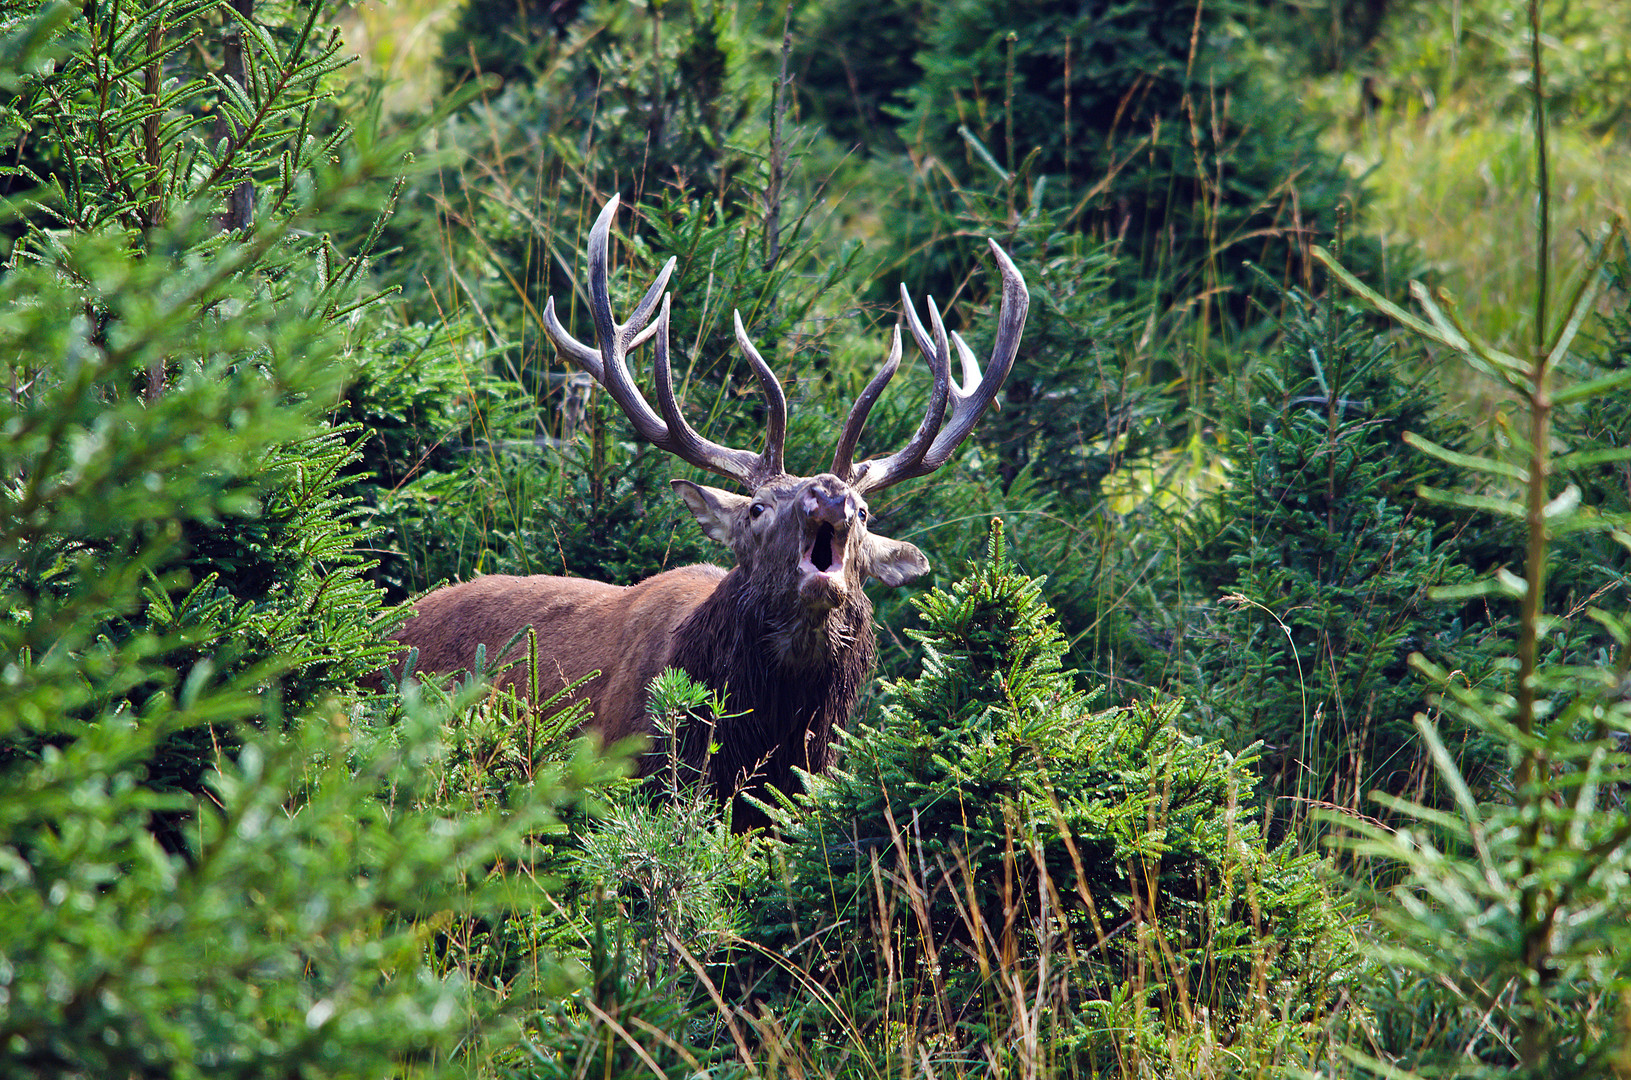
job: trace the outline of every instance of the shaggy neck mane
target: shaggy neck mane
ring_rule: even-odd
[[[843,727],[873,666],[875,647],[871,604],[857,588],[843,605],[821,615],[808,615],[796,600],[762,595],[741,567],[730,571],[711,595],[675,633],[680,644],[673,662],[699,682],[725,689],[726,716],[713,733],[694,723],[680,738],[680,757],[694,769],[702,765],[710,738],[720,748],[709,764],[709,780],[721,792],[747,790],[763,799],[766,786],[798,791],[794,768],[820,773],[831,764],[834,727]],[[735,809],[737,827],[764,822],[761,814],[739,801]]]

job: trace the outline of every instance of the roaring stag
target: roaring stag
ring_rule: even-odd
[[[544,310],[544,323],[557,348],[601,384],[645,439],[685,461],[743,485],[744,495],[676,479],[671,482],[708,536],[730,547],[737,561],[732,570],[700,564],[672,569],[627,587],[568,577],[490,575],[442,588],[421,599],[396,640],[418,651],[417,668],[438,674],[468,668],[482,645],[490,657],[531,625],[537,636],[541,678],[550,680],[549,692],[598,672],[581,690],[593,710],[587,726],[608,743],[652,729],[646,712],[648,683],[670,665],[723,695],[729,715],[714,729],[681,732],[680,757],[695,769],[707,762],[706,781],[720,798],[769,786],[792,791],[795,767],[819,773],[831,764],[834,729],[844,727],[875,662],[872,608],[862,589],[867,577],[895,587],[929,571],[919,548],[869,532],[867,495],[940,468],[965,439],[995,396],[1012,366],[1025,321],[1029,295],[1020,273],[994,241],[990,246],[1002,273],[1003,295],[995,344],[983,377],[970,349],[957,334],[948,334],[931,300],[927,331],[902,286],[906,320],[934,378],[926,415],[909,443],[890,456],[851,461],[869,411],[901,362],[901,335],[897,324],[887,361],[856,400],[837,444],[830,471],[811,477],[790,476],[783,469],[787,401],[778,381],[735,317],[735,334],[767,398],[768,430],[759,454],[719,445],[699,435],[684,418],[675,397],[669,358],[670,299],[664,290],[676,262],[671,258],[624,324],[613,318],[608,279],[609,234],[619,203],[614,195],[591,228],[588,252],[588,283],[598,351],[571,337],[556,316],[552,298]],[[657,414],[636,387],[627,365],[628,353],[650,339],[654,341]],[[738,804],[734,820],[739,829],[763,820],[750,806]],[[949,376],[952,347],[961,360],[966,387]],[[525,690],[519,670],[501,680]],[[653,753],[642,766],[649,773],[660,763]]]

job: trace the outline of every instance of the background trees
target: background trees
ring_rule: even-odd
[[[426,109],[411,117],[346,41],[409,44],[418,8],[168,0],[150,6],[6,4],[0,25],[5,409],[0,524],[0,1052],[15,1072],[620,1074],[645,1071],[1042,1072],[1385,1071],[1384,1067],[1602,1072],[1621,1047],[1627,554],[1625,240],[1591,230],[1625,155],[1612,6],[1571,4],[1533,64],[1525,12],[1463,3],[1459,22],[1411,4],[794,3],[465,4],[417,75]],[[543,300],[581,322],[575,267],[591,210],[614,190],[633,206],[614,289],[675,256],[677,369],[692,422],[723,442],[751,441],[763,418],[726,330],[737,307],[793,398],[790,468],[820,469],[845,409],[881,359],[899,281],[950,306],[978,352],[995,306],[980,240],[996,236],[1031,282],[1032,320],[1001,405],[954,464],[873,508],[938,568],[922,594],[880,594],[884,671],[841,771],[781,809],[779,834],[742,842],[693,800],[653,804],[561,730],[474,686],[364,692],[396,602],[458,575],[563,571],[625,582],[711,552],[662,482],[685,468],[649,450],[541,344]],[[1536,97],[1552,118],[1553,207],[1551,248],[1528,255]],[[909,370],[874,412],[869,441],[901,443],[921,417],[925,379]],[[1465,317],[1449,306],[1397,308],[1421,273],[1466,295]],[[1540,394],[1513,371],[1568,332]],[[674,684],[661,709],[705,710],[706,698]],[[1465,354],[1493,390],[1443,360]]]

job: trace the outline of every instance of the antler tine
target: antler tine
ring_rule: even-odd
[[[972,350],[956,335],[952,335],[962,360],[964,378],[970,385],[967,389],[952,385],[952,415],[945,430],[940,433],[924,460],[925,466],[932,469],[943,464],[972,431],[981,416],[994,400],[1014,363],[1022,335],[1030,299],[1023,278],[1006,253],[991,239],[987,243],[998,263],[1003,282],[1003,292],[996,338],[983,378]]]
[[[643,437],[660,446],[668,441],[669,429],[647,403],[635,384],[627,365],[627,353],[645,328],[644,323],[650,316],[652,301],[661,294],[676,261],[671,259],[636,308],[629,321],[621,325],[615,322],[611,308],[609,281],[609,245],[610,229],[621,199],[614,194],[602,211],[591,230],[588,251],[588,266],[591,306],[597,337],[604,360],[604,376],[600,380]]]
[[[903,284],[900,290],[908,325],[915,342],[930,367],[933,381],[930,398],[923,420],[907,445],[887,458],[867,460],[851,468],[851,482],[859,491],[875,490],[911,476],[922,475],[921,463],[942,423],[950,386],[949,367],[949,345],[944,325],[932,297],[927,298],[933,335],[925,329]]]
[[[671,257],[663,268],[631,315],[627,325],[632,328],[645,327],[633,336],[628,342],[627,349],[632,350],[644,343],[655,334],[658,324],[645,325],[647,319],[665,293],[666,286],[677,261],[675,257]]]
[[[573,338],[560,321],[554,310],[553,297],[549,297],[542,317],[547,331],[559,349],[604,385],[605,369],[600,351],[585,345]],[[677,261],[672,257],[665,265],[622,329],[638,331],[629,337],[622,351],[624,355],[647,341],[656,331],[656,324],[647,322],[675,267]],[[615,342],[620,330],[613,324],[614,333],[610,339],[596,338]],[[609,315],[609,299],[606,307]],[[592,300],[594,290],[591,284]]]
[[[617,324],[611,310],[609,279],[609,238],[611,226],[620,205],[620,196],[613,194],[591,228],[588,249],[588,281],[591,311],[596,327],[597,351],[572,337],[557,317],[552,297],[545,303],[544,327],[559,350],[585,370],[603,386],[629,418],[641,436],[659,445],[668,438],[667,427],[642,397],[629,374],[626,361],[627,352],[652,334],[646,326],[658,296],[662,294],[677,262],[671,257],[624,325]]]
[[[664,296],[656,328],[656,357],[654,363],[658,403],[667,422],[669,437],[657,445],[692,464],[738,481],[751,488],[782,472],[782,457],[786,426],[786,399],[779,382],[746,338],[738,315],[736,322],[738,341],[744,345],[768,399],[769,417],[765,451],[758,454],[718,444],[700,435],[684,418],[675,394],[670,361],[669,297]]]
[[[739,310],[733,310],[734,329],[737,342],[748,358],[766,396],[768,412],[765,446],[760,456],[761,480],[783,474],[783,466],[787,419],[787,404],[785,394],[778,380],[747,335]]]
[[[907,447],[888,458],[864,462],[854,468],[853,484],[863,495],[933,471],[945,463],[968,435],[995,397],[1013,365],[1025,323],[1029,297],[1022,275],[995,241],[988,241],[1002,276],[1002,297],[996,340],[983,377],[972,351],[958,335],[951,335],[962,365],[964,386],[950,380],[945,330],[931,301],[930,309],[934,332],[933,356],[926,347],[929,342],[903,289],[903,294],[914,336],[936,370],[936,388],[926,420]],[[946,428],[937,434],[947,391],[952,399],[952,414]],[[926,426],[932,428],[925,448],[917,447]]]
[[[554,309],[553,296],[546,300],[543,319],[547,333],[559,350],[587,372],[598,382],[604,383],[604,368],[598,351],[576,340],[559,321]]]
[[[893,330],[891,347],[885,363],[864,389],[853,404],[835,451],[831,473],[850,481],[854,451],[872,407],[898,369],[902,354],[900,327],[898,322]]]

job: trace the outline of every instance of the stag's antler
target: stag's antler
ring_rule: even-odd
[[[1002,273],[1003,291],[996,340],[983,377],[975,355],[958,334],[948,335],[934,301],[929,297],[932,336],[924,329],[904,284],[901,288],[902,303],[915,341],[930,366],[934,383],[925,417],[908,445],[888,457],[871,459],[851,465],[854,450],[872,406],[897,369],[901,355],[900,332],[897,324],[888,360],[855,401],[835,451],[832,471],[862,493],[883,489],[907,479],[928,474],[943,465],[971,431],[1000,388],[1014,362],[1026,318],[1029,296],[1022,275],[995,241],[987,241]],[[950,344],[957,347],[966,388],[950,378]],[[953,404],[950,423],[940,430],[948,396]]]
[[[589,289],[599,351],[574,339],[558,320],[551,297],[544,310],[544,324],[556,347],[600,382],[646,440],[692,464],[755,488],[782,473],[786,428],[786,399],[780,383],[748,337],[738,311],[733,318],[736,338],[766,394],[769,414],[764,449],[758,454],[713,443],[686,423],[675,397],[669,356],[670,297],[663,291],[677,261],[671,257],[624,324],[614,321],[609,294],[609,233],[620,199],[613,195],[591,229],[588,256]],[[852,464],[853,455],[871,408],[899,367],[902,351],[898,324],[886,362],[854,403],[834,453],[832,471],[862,493],[879,490],[938,469],[967,437],[995,396],[1013,365],[1030,300],[1024,280],[1010,259],[994,241],[989,242],[1004,281],[996,342],[983,376],[975,356],[958,334],[948,334],[933,300],[929,299],[932,332],[926,331],[904,286],[900,295],[913,337],[928,363],[934,381],[924,419],[907,445],[892,455]],[[627,353],[655,337],[655,375],[660,417],[643,398],[628,370]],[[950,347],[958,351],[966,387],[950,378]],[[953,408],[949,423],[941,430],[948,398]]]
[[[671,257],[625,323],[617,324],[612,315],[608,281],[610,228],[620,203],[619,195],[612,195],[591,229],[588,254],[589,291],[598,351],[574,339],[559,322],[550,297],[543,314],[546,331],[559,349],[603,386],[645,439],[691,464],[738,481],[751,489],[782,473],[786,425],[786,400],[781,385],[747,336],[738,312],[735,316],[735,334],[766,394],[769,413],[764,450],[758,454],[717,444],[701,436],[684,420],[675,397],[669,357],[670,300],[663,291],[677,261]],[[627,353],[655,336],[655,374],[660,417],[653,411],[635,385],[627,367]],[[655,323],[647,326],[654,309],[659,311]]]

